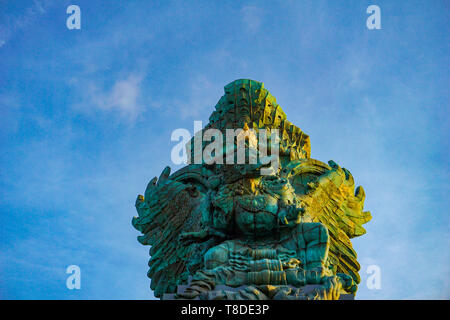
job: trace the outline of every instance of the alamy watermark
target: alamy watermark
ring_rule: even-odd
[[[66,272],[66,273],[71,275],[67,277],[66,282],[66,287],[70,290],[77,289],[81,289],[81,270],[79,266],[75,265],[71,265],[67,267]]]
[[[81,8],[77,5],[72,4],[67,7],[66,12],[69,15],[66,20],[66,27],[70,30],[77,30],[81,29]],[[366,25],[369,30],[381,29],[381,8],[377,5],[371,5],[366,8],[366,13],[371,15],[366,19]]]
[[[192,136],[188,129],[181,128],[174,130],[171,135],[171,141],[179,141],[171,150],[171,159],[174,164],[225,164],[229,165],[236,164],[242,164],[261,165],[260,171],[261,175],[270,175],[277,171],[279,166],[279,149],[280,141],[278,129],[259,129],[258,132],[245,126],[241,129],[225,129],[225,134],[221,130],[213,128],[202,130],[202,121],[194,121],[194,136],[192,142]],[[207,143],[205,147],[204,142]]]
[[[366,25],[369,30],[380,29],[381,29],[381,11],[379,6],[375,5],[370,5],[366,10],[367,14],[372,14],[367,18],[366,23]]]
[[[79,6],[77,5],[69,5],[66,10],[66,13],[71,15],[67,17],[66,24],[66,25],[69,30],[77,29],[81,29],[81,10]]]
[[[81,10],[79,6],[72,4],[67,7],[66,12],[69,15],[66,20],[66,25],[69,30],[77,29],[81,29]],[[381,29],[381,11],[379,5],[371,5],[366,8],[366,13],[371,15],[366,19],[366,25],[369,30]]]
[[[377,265],[369,265],[366,270],[366,273],[369,274],[369,275],[366,281],[366,285],[369,290],[381,290],[381,268]]]

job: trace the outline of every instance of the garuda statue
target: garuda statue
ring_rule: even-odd
[[[279,133],[278,138],[271,141],[272,151],[278,151],[276,166],[262,174],[262,169],[268,166],[261,157],[251,163],[235,164],[206,161],[194,162],[171,174],[169,166],[164,169],[159,178],[153,178],[148,185],[144,196],[139,195],[136,201],[138,216],[133,218],[132,225],[144,235],[138,237],[139,243],[151,246],[148,276],[155,296],[164,299],[289,299],[293,300],[334,299],[354,296],[360,279],[356,253],[349,239],[365,234],[362,225],[371,219],[370,212],[363,212],[365,194],[362,187],[355,188],[353,177],[348,170],[331,161],[327,164],[310,158],[310,137],[290,122],[274,98],[260,82],[245,79],[235,81],[225,86],[225,93],[218,102],[208,124],[199,134],[214,129],[225,136],[227,130],[241,129],[236,131],[258,133],[274,130]],[[243,139],[248,150],[258,151],[263,148],[250,133]],[[223,145],[224,154],[233,155],[239,143],[236,139]],[[189,160],[195,156],[194,137],[187,145]],[[212,142],[202,141],[200,145],[202,151]]]

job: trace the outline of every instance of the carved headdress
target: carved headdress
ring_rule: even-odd
[[[311,151],[309,136],[296,126],[287,120],[286,114],[277,103],[275,97],[271,95],[269,91],[265,89],[263,83],[247,79],[240,79],[232,82],[224,87],[225,94],[220,99],[216,105],[215,110],[210,116],[209,121],[204,130],[212,128],[221,130],[242,128],[246,125],[257,132],[261,129],[278,129],[280,140],[280,156],[289,156],[291,160],[309,158]]]

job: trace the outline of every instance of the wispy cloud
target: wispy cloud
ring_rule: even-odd
[[[2,24],[0,24],[0,48],[6,44],[10,38],[14,36],[18,32],[29,27],[38,20],[41,16],[45,14],[50,3],[51,2],[41,3],[40,1],[34,0],[33,5],[25,9],[24,13],[16,17],[12,16],[7,16],[6,21]]]
[[[143,110],[143,106],[141,102],[141,86],[144,76],[140,74],[131,73],[126,76],[118,78],[109,88],[103,82],[95,81],[90,81],[87,85],[83,83],[81,85],[77,80],[78,91],[83,92],[83,101],[76,103],[75,108],[79,111],[87,113],[99,111],[114,114],[118,116],[123,120],[132,123]]]
[[[175,113],[183,120],[190,119],[200,120],[207,119],[213,110],[215,105],[222,94],[223,83],[216,83],[214,79],[204,74],[198,74],[189,79],[186,80],[186,86],[180,89],[176,96],[170,97],[159,103],[159,104],[167,106],[167,110],[170,114]]]
[[[0,133],[3,134],[9,133],[13,133],[17,131],[19,124],[19,119],[14,115],[21,113],[20,107],[21,109],[20,103],[18,97],[15,96],[9,93],[2,93],[0,96],[0,111],[2,115],[0,118]]]
[[[263,12],[261,8],[256,6],[244,6],[241,10],[242,17],[242,21],[247,31],[248,32],[252,34],[257,32],[260,27],[261,27],[262,23]]]

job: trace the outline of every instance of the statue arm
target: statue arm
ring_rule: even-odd
[[[329,238],[327,230],[321,223],[301,223],[297,225],[298,231],[298,236],[297,241],[300,248],[299,253],[299,259],[302,263],[302,268],[287,270],[287,281],[296,286],[307,284],[320,284],[325,275],[325,265],[328,254],[329,244]]]
[[[221,231],[209,226],[208,226],[203,229],[197,232],[186,232],[181,234],[180,237],[180,241],[189,242],[202,242],[207,240],[212,237],[216,237],[220,239],[224,239],[226,238],[226,234]]]

